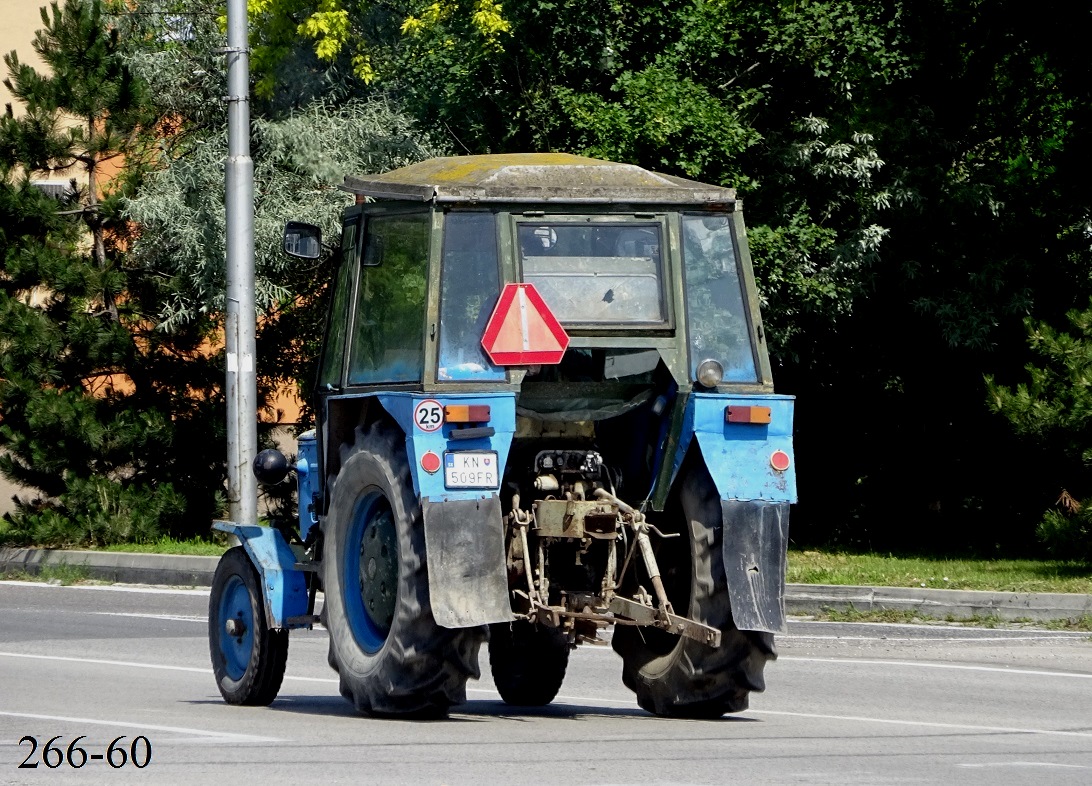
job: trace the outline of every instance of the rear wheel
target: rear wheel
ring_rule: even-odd
[[[693,639],[676,636],[654,628],[616,626],[612,647],[623,656],[623,683],[635,692],[640,706],[656,715],[707,718],[747,709],[749,693],[764,690],[763,670],[767,661],[776,658],[772,634],[739,630],[733,623],[721,549],[723,527],[719,495],[702,461],[687,461],[672,518],[681,537],[660,540],[656,558],[674,611],[721,630],[721,645],[716,649]]]
[[[443,716],[451,705],[464,702],[467,677],[478,677],[477,654],[482,638],[482,629],[449,629],[438,626],[433,617],[429,599],[421,509],[413,490],[402,432],[389,423],[375,423],[364,434],[358,430],[356,444],[346,452],[332,490],[330,507],[325,523],[324,586],[326,590],[324,613],[330,639],[330,663],[339,672],[341,693],[361,711],[379,715]]]
[[[217,685],[225,701],[231,704],[264,706],[270,704],[277,696],[285,671],[288,647],[288,630],[270,630],[267,626],[259,576],[243,547],[234,547],[223,555],[214,573],[209,602],[209,633],[210,653]]]
[[[498,623],[490,626],[489,652],[491,672],[499,693],[506,703],[519,706],[541,706],[549,704],[556,697],[565,676],[570,649],[567,637],[561,630],[521,620],[510,623]]]

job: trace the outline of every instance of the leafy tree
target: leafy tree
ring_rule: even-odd
[[[336,186],[346,174],[384,171],[441,153],[417,133],[412,123],[384,100],[348,103],[336,109],[318,102],[280,121],[256,118],[252,126],[252,155],[255,161],[255,296],[259,314],[258,374],[266,396],[285,384],[296,385],[302,400],[310,397],[326,308],[325,294],[334,271],[327,260],[314,263],[292,259],[281,251],[281,233],[287,219],[318,223],[333,244],[340,233],[340,213],[349,202]],[[226,153],[226,133],[214,128],[187,154],[166,162],[126,204],[127,214],[143,228],[132,250],[136,261],[171,278],[171,298],[162,300],[158,318],[165,327],[183,326],[205,319],[222,320],[224,305],[224,207],[222,197],[222,162]]]
[[[155,329],[160,294],[155,272],[131,267],[126,249],[132,243],[132,227],[119,207],[133,193],[152,158],[159,119],[150,109],[144,85],[127,66],[121,32],[107,21],[108,6],[99,0],[66,0],[43,10],[43,26],[32,45],[49,69],[43,74],[21,62],[16,52],[5,56],[10,76],[5,84],[26,107],[26,115],[0,120],[0,260],[0,417],[0,471],[19,483],[40,490],[42,498],[20,504],[7,537],[41,543],[98,543],[154,537],[165,529],[184,535],[200,530],[218,508],[217,493],[224,481],[223,460],[207,448],[223,421],[218,363],[203,348],[209,331],[205,321],[168,333]],[[82,171],[88,184],[51,200],[31,184],[37,173]],[[105,165],[125,162],[117,178],[105,180]]]

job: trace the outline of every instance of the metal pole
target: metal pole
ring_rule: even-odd
[[[249,68],[247,0],[227,0],[228,37],[227,55],[228,157],[226,163],[226,263],[227,267],[226,334],[227,457],[229,516],[238,524],[257,524],[257,482],[249,467],[257,450],[257,423],[255,357],[256,318],[254,297],[253,194],[253,163],[250,156],[248,88]]]

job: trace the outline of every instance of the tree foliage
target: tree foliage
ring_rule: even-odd
[[[990,408],[1008,419],[1016,433],[1025,438],[1044,466],[1043,478],[1051,481],[1056,499],[1038,524],[1038,534],[1054,553],[1069,558],[1092,560],[1092,394],[1092,308],[1069,312],[1070,332],[1056,330],[1044,323],[1029,324],[1029,343],[1038,361],[1027,366],[1028,380],[1011,387],[997,384],[991,377],[988,381]]]
[[[414,0],[394,5],[365,0],[250,0],[251,40],[258,98],[253,104],[263,391],[294,374],[309,386],[329,270],[287,262],[277,249],[283,218],[304,218],[334,233],[342,197],[331,187],[345,172],[376,172],[444,150],[472,153],[565,149],[737,188],[744,202],[779,388],[797,395],[797,451],[802,501],[794,514],[795,538],[883,548],[949,545],[983,551],[1021,547],[1062,488],[1082,511],[1091,492],[1081,481],[1088,444],[1082,419],[1082,315],[1071,338],[1049,330],[1092,299],[1092,204],[1084,159],[1092,139],[1092,62],[1083,54],[1092,26],[1086,8],[1050,0],[1030,11],[1013,0],[800,0],[750,4],[731,0]],[[75,218],[20,184],[21,169],[7,168],[5,203],[22,241],[4,248],[11,293],[25,298],[52,248],[87,264],[53,266],[45,288],[94,304],[121,325],[138,302],[148,330],[136,344],[144,357],[154,345],[213,335],[222,311],[221,161],[226,151],[222,105],[222,11],[213,0],[141,0],[118,11],[115,29],[134,43],[123,62],[149,89],[159,142],[133,156],[157,172],[123,179],[93,215],[126,217],[103,235],[104,252],[81,250]],[[50,113],[32,108],[21,126],[5,125],[8,161],[62,161],[66,139]],[[45,351],[27,351],[19,362],[56,377]],[[11,335],[31,334],[34,322],[12,320]],[[109,242],[135,228],[125,255]],[[67,332],[42,345],[63,356]],[[93,235],[89,198],[78,213]],[[100,79],[97,95],[109,96],[115,82]],[[87,330],[89,346],[111,345]]]
[[[10,535],[32,541],[97,543],[154,537],[164,529],[184,533],[190,516],[208,519],[217,507],[215,493],[222,484],[223,461],[207,453],[207,439],[223,429],[216,365],[201,348],[207,334],[202,323],[169,334],[156,330],[157,289],[154,272],[130,267],[126,250],[132,239],[131,226],[119,207],[138,186],[152,153],[157,122],[141,81],[128,69],[119,30],[107,23],[107,7],[100,1],[66,0],[43,10],[43,27],[33,44],[49,70],[43,74],[8,54],[9,88],[25,105],[27,114],[0,121],[0,256],[4,266],[0,278],[0,446],[0,472],[42,493],[39,499],[19,504]],[[55,200],[31,184],[41,172],[82,171],[88,183]],[[124,157],[125,169],[108,183],[103,176],[105,166]]]

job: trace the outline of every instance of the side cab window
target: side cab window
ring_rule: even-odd
[[[487,324],[499,297],[499,263],[496,216],[492,213],[452,211],[445,216],[441,279],[438,379],[442,381],[504,381],[505,369],[493,365],[480,344]]]
[[[341,387],[346,337],[348,332],[348,310],[358,257],[358,241],[361,218],[359,214],[347,218],[343,226],[340,253],[340,264],[334,283],[332,304],[328,314],[328,321],[317,381],[320,390]]]
[[[349,385],[422,381],[423,374],[425,313],[431,216],[428,212],[405,214],[377,214],[368,216],[360,267],[361,271],[353,318],[348,377]]]

